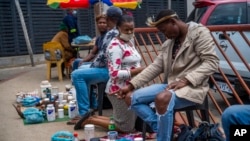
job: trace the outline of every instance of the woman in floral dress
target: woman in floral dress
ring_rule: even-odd
[[[128,107],[123,99],[118,99],[116,92],[120,90],[123,86],[127,85],[130,79],[134,76],[142,71],[146,67],[141,67],[141,57],[135,47],[134,42],[134,20],[132,16],[127,15],[123,15],[118,21],[117,26],[118,31],[119,29],[119,34],[117,37],[113,38],[109,45],[107,49],[108,66],[109,72],[109,80],[107,84],[105,92],[108,94],[108,97],[113,107],[113,115],[115,123],[116,130],[121,132],[130,133],[135,131],[135,124],[136,116],[134,112],[128,109]],[[82,128],[86,124],[93,124],[101,126],[108,129],[109,121],[109,117],[99,116],[94,115],[82,122]]]

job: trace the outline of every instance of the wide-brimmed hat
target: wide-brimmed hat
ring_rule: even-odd
[[[174,17],[178,17],[178,16],[176,13],[174,14],[163,17],[160,19],[156,21],[154,21],[154,18],[150,17],[147,18],[146,24],[151,27],[155,27],[161,23],[169,19]]]

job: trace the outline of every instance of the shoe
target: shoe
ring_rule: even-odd
[[[69,125],[74,125],[82,118],[79,116],[74,117],[73,119],[70,119],[69,122],[68,120],[66,124]]]
[[[94,110],[90,109],[92,110],[89,110],[86,114],[82,116],[80,120],[78,121],[77,122],[74,127],[74,130],[78,130],[82,128],[81,126],[83,122],[91,116],[94,115]]]

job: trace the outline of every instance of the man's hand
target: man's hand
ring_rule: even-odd
[[[127,94],[131,93],[131,92],[134,88],[132,84],[128,84],[128,85],[120,89],[120,91],[118,93],[118,98],[124,99]]]
[[[188,85],[189,85],[190,82],[185,78],[181,79],[179,81],[175,81],[169,84],[166,88],[166,90],[168,90],[173,89],[174,91],[178,89],[182,88]]]

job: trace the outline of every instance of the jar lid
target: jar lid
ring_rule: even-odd
[[[51,100],[48,98],[44,98],[44,102],[45,101],[47,102]]]
[[[40,83],[43,84],[49,84],[49,81],[48,80],[44,80]]]
[[[47,107],[53,107],[53,104],[48,104]]]
[[[64,109],[58,109],[58,111],[64,111]]]
[[[90,129],[88,128],[94,128],[94,124],[87,124],[83,127],[86,129],[86,128]]]
[[[133,141],[143,141],[143,138],[139,137],[137,137],[133,139],[135,140]]]
[[[63,107],[64,105],[63,104],[59,104],[58,107]]]
[[[73,96],[69,95],[68,98],[68,100],[72,100],[73,98]]]

